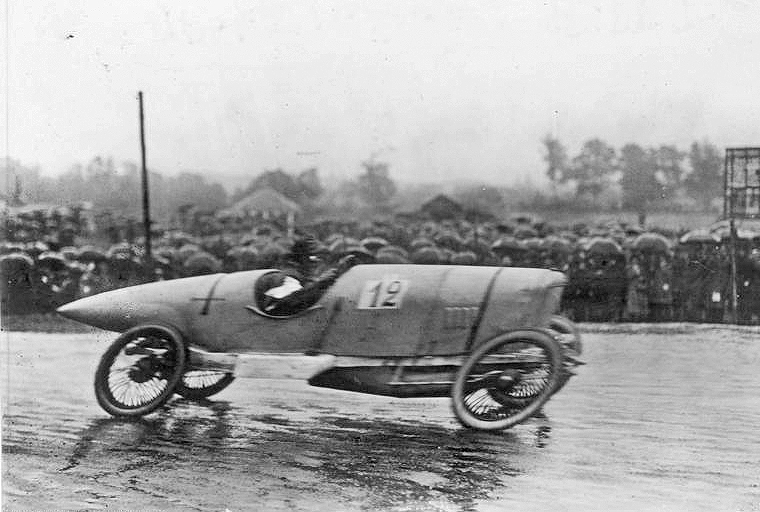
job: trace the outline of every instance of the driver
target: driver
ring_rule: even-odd
[[[277,316],[288,316],[304,310],[316,303],[326,290],[336,281],[338,277],[352,266],[355,262],[355,256],[349,255],[341,259],[336,266],[316,276],[316,270],[321,261],[318,256],[319,244],[312,236],[306,236],[295,241],[280,271],[268,273],[261,277],[257,287],[263,291],[259,299],[259,306],[265,313]]]

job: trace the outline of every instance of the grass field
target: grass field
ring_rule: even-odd
[[[1,331],[20,331],[37,332],[60,333],[84,333],[97,331],[95,328],[73,321],[64,318],[55,313],[34,313],[23,315],[3,315],[0,324]]]
[[[691,212],[678,213],[674,212],[653,212],[647,215],[645,227],[651,229],[662,229],[670,231],[685,231],[709,226],[720,219],[716,213]],[[634,225],[638,225],[638,215],[634,212],[603,212],[598,214],[585,212],[574,213],[558,212],[549,211],[542,214],[528,214],[542,219],[552,224],[563,225],[572,225],[578,223],[584,223],[588,225],[596,225],[616,221]]]

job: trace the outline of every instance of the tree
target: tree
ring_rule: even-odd
[[[358,177],[358,192],[363,201],[367,204],[374,210],[378,212],[388,210],[390,201],[396,193],[396,186],[389,174],[389,164],[370,160],[361,163],[366,171]]]
[[[193,205],[198,211],[205,212],[209,212],[217,210],[224,207],[227,202],[226,191],[217,183],[209,184],[201,173],[183,172],[177,176],[169,179],[167,188],[171,191],[170,203],[172,207],[170,211],[175,212],[184,205]]]
[[[723,182],[723,160],[717,147],[706,141],[701,144],[695,141],[691,146],[688,158],[692,170],[683,181],[689,196],[697,200],[705,211],[709,210],[713,200],[721,194]]]
[[[562,181],[573,180],[576,184],[576,193],[578,198],[591,193],[594,203],[598,203],[598,198],[601,193],[608,185],[617,169],[616,160],[616,150],[611,146],[598,138],[586,141],[578,155],[573,158],[572,164],[564,175]]]
[[[253,192],[265,188],[270,188],[291,200],[303,205],[316,201],[325,192],[316,168],[308,168],[295,176],[279,168],[272,170],[266,171],[259,175],[243,190],[236,190],[232,197],[233,201],[239,200],[249,195]]]
[[[456,198],[465,210],[476,216],[502,215],[505,205],[503,196],[497,187],[480,185],[463,189],[456,192]]]
[[[547,165],[546,173],[556,194],[556,185],[561,182],[568,167],[568,161],[567,152],[565,148],[559,140],[547,134],[541,141],[544,146],[544,153],[543,158]]]
[[[57,182],[60,199],[65,203],[74,202],[82,200],[92,200],[92,198],[82,197],[85,190],[85,180],[83,174],[83,166],[78,163],[73,165],[65,172],[58,177]]]
[[[320,198],[324,191],[317,168],[311,168],[303,171],[296,177],[296,182],[300,190],[299,194],[302,200],[298,202],[314,201]]]
[[[662,193],[667,197],[673,197],[682,186],[684,171],[682,164],[686,154],[675,147],[671,145],[663,145],[652,151],[657,178],[663,187]]]
[[[254,191],[265,188],[270,188],[290,199],[296,201],[299,199],[301,188],[293,176],[279,168],[270,171],[266,171],[255,178],[246,190],[246,196]]]
[[[658,198],[663,190],[656,177],[656,160],[657,154],[656,150],[646,150],[636,144],[628,144],[622,147],[619,164],[622,174],[620,184],[622,189],[624,206],[634,209],[638,212],[642,225],[645,219],[647,206]]]

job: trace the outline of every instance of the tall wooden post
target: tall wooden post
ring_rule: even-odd
[[[146,152],[144,122],[143,97],[142,91],[138,91],[141,153],[142,165],[142,200],[143,222],[145,242],[145,268],[146,276],[151,281],[153,276],[153,268],[151,238],[151,228],[148,175],[146,163]]]
[[[730,323],[737,324],[738,289],[737,285],[736,240],[737,236],[735,220],[734,216],[736,207],[734,203],[734,183],[735,179],[734,172],[734,156],[727,151],[725,156],[724,169],[725,190],[727,194],[727,199],[724,203],[729,222],[729,242],[728,246],[729,266],[729,288],[730,292],[729,303],[729,315]]]

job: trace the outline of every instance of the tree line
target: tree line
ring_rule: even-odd
[[[391,177],[388,163],[371,160],[361,162],[362,171],[354,177],[329,188],[323,184],[318,169],[312,168],[290,173],[280,168],[264,171],[254,176],[247,186],[228,193],[221,184],[208,181],[208,175],[197,172],[182,172],[174,176],[165,176],[158,172],[149,172],[149,186],[152,216],[158,220],[166,221],[191,209],[200,212],[214,212],[229,206],[259,189],[270,188],[298,204],[309,214],[331,214],[364,209],[374,213],[390,213],[398,187]],[[117,165],[111,157],[96,156],[85,165],[78,164],[56,177],[45,176],[38,167],[27,167],[16,161],[10,161],[10,166],[0,167],[0,184],[6,193],[0,195],[12,205],[35,204],[63,205],[86,202],[98,211],[107,210],[124,217],[140,217],[142,203],[141,172],[134,162],[125,162]]]
[[[580,210],[595,211],[627,209],[640,212],[673,209],[676,204],[687,210],[710,210],[714,200],[722,195],[723,174],[721,150],[708,142],[694,142],[687,152],[672,145],[645,147],[632,143],[618,149],[598,138],[587,140],[572,158],[559,139],[547,136],[541,140],[546,175],[551,183],[551,190],[479,183],[460,184],[446,191],[443,185],[398,185],[391,176],[389,164],[372,158],[361,163],[356,175],[338,182],[325,184],[316,168],[292,172],[277,168],[253,174],[249,184],[230,193],[221,184],[209,181],[210,174],[185,171],[171,177],[150,171],[151,212],[156,220],[166,222],[189,209],[212,213],[228,206],[261,188],[271,188],[300,205],[307,215],[384,214],[418,209],[421,202],[438,193],[447,192],[466,209],[481,211],[498,216],[506,210]],[[0,187],[5,188],[4,196],[11,204],[40,203],[63,205],[81,202],[90,202],[96,210],[108,210],[118,215],[137,217],[141,215],[141,179],[139,167],[131,161],[117,165],[111,157],[96,156],[87,163],[74,165],[67,171],[55,177],[43,175],[38,167],[27,167],[16,161],[9,161],[10,166],[0,167]]]
[[[693,142],[687,152],[672,145],[663,145],[656,147],[645,147],[631,142],[618,149],[599,138],[590,139],[583,144],[578,154],[570,157],[565,146],[557,138],[547,135],[542,139],[543,157],[546,164],[546,174],[551,184],[553,195],[559,202],[562,188],[569,205],[590,205],[595,208],[607,206],[602,199],[604,193],[611,193],[619,207],[644,213],[652,209],[667,209],[680,202],[691,202],[696,209],[710,210],[714,200],[722,195],[723,177],[723,157],[720,150],[709,142]]]

